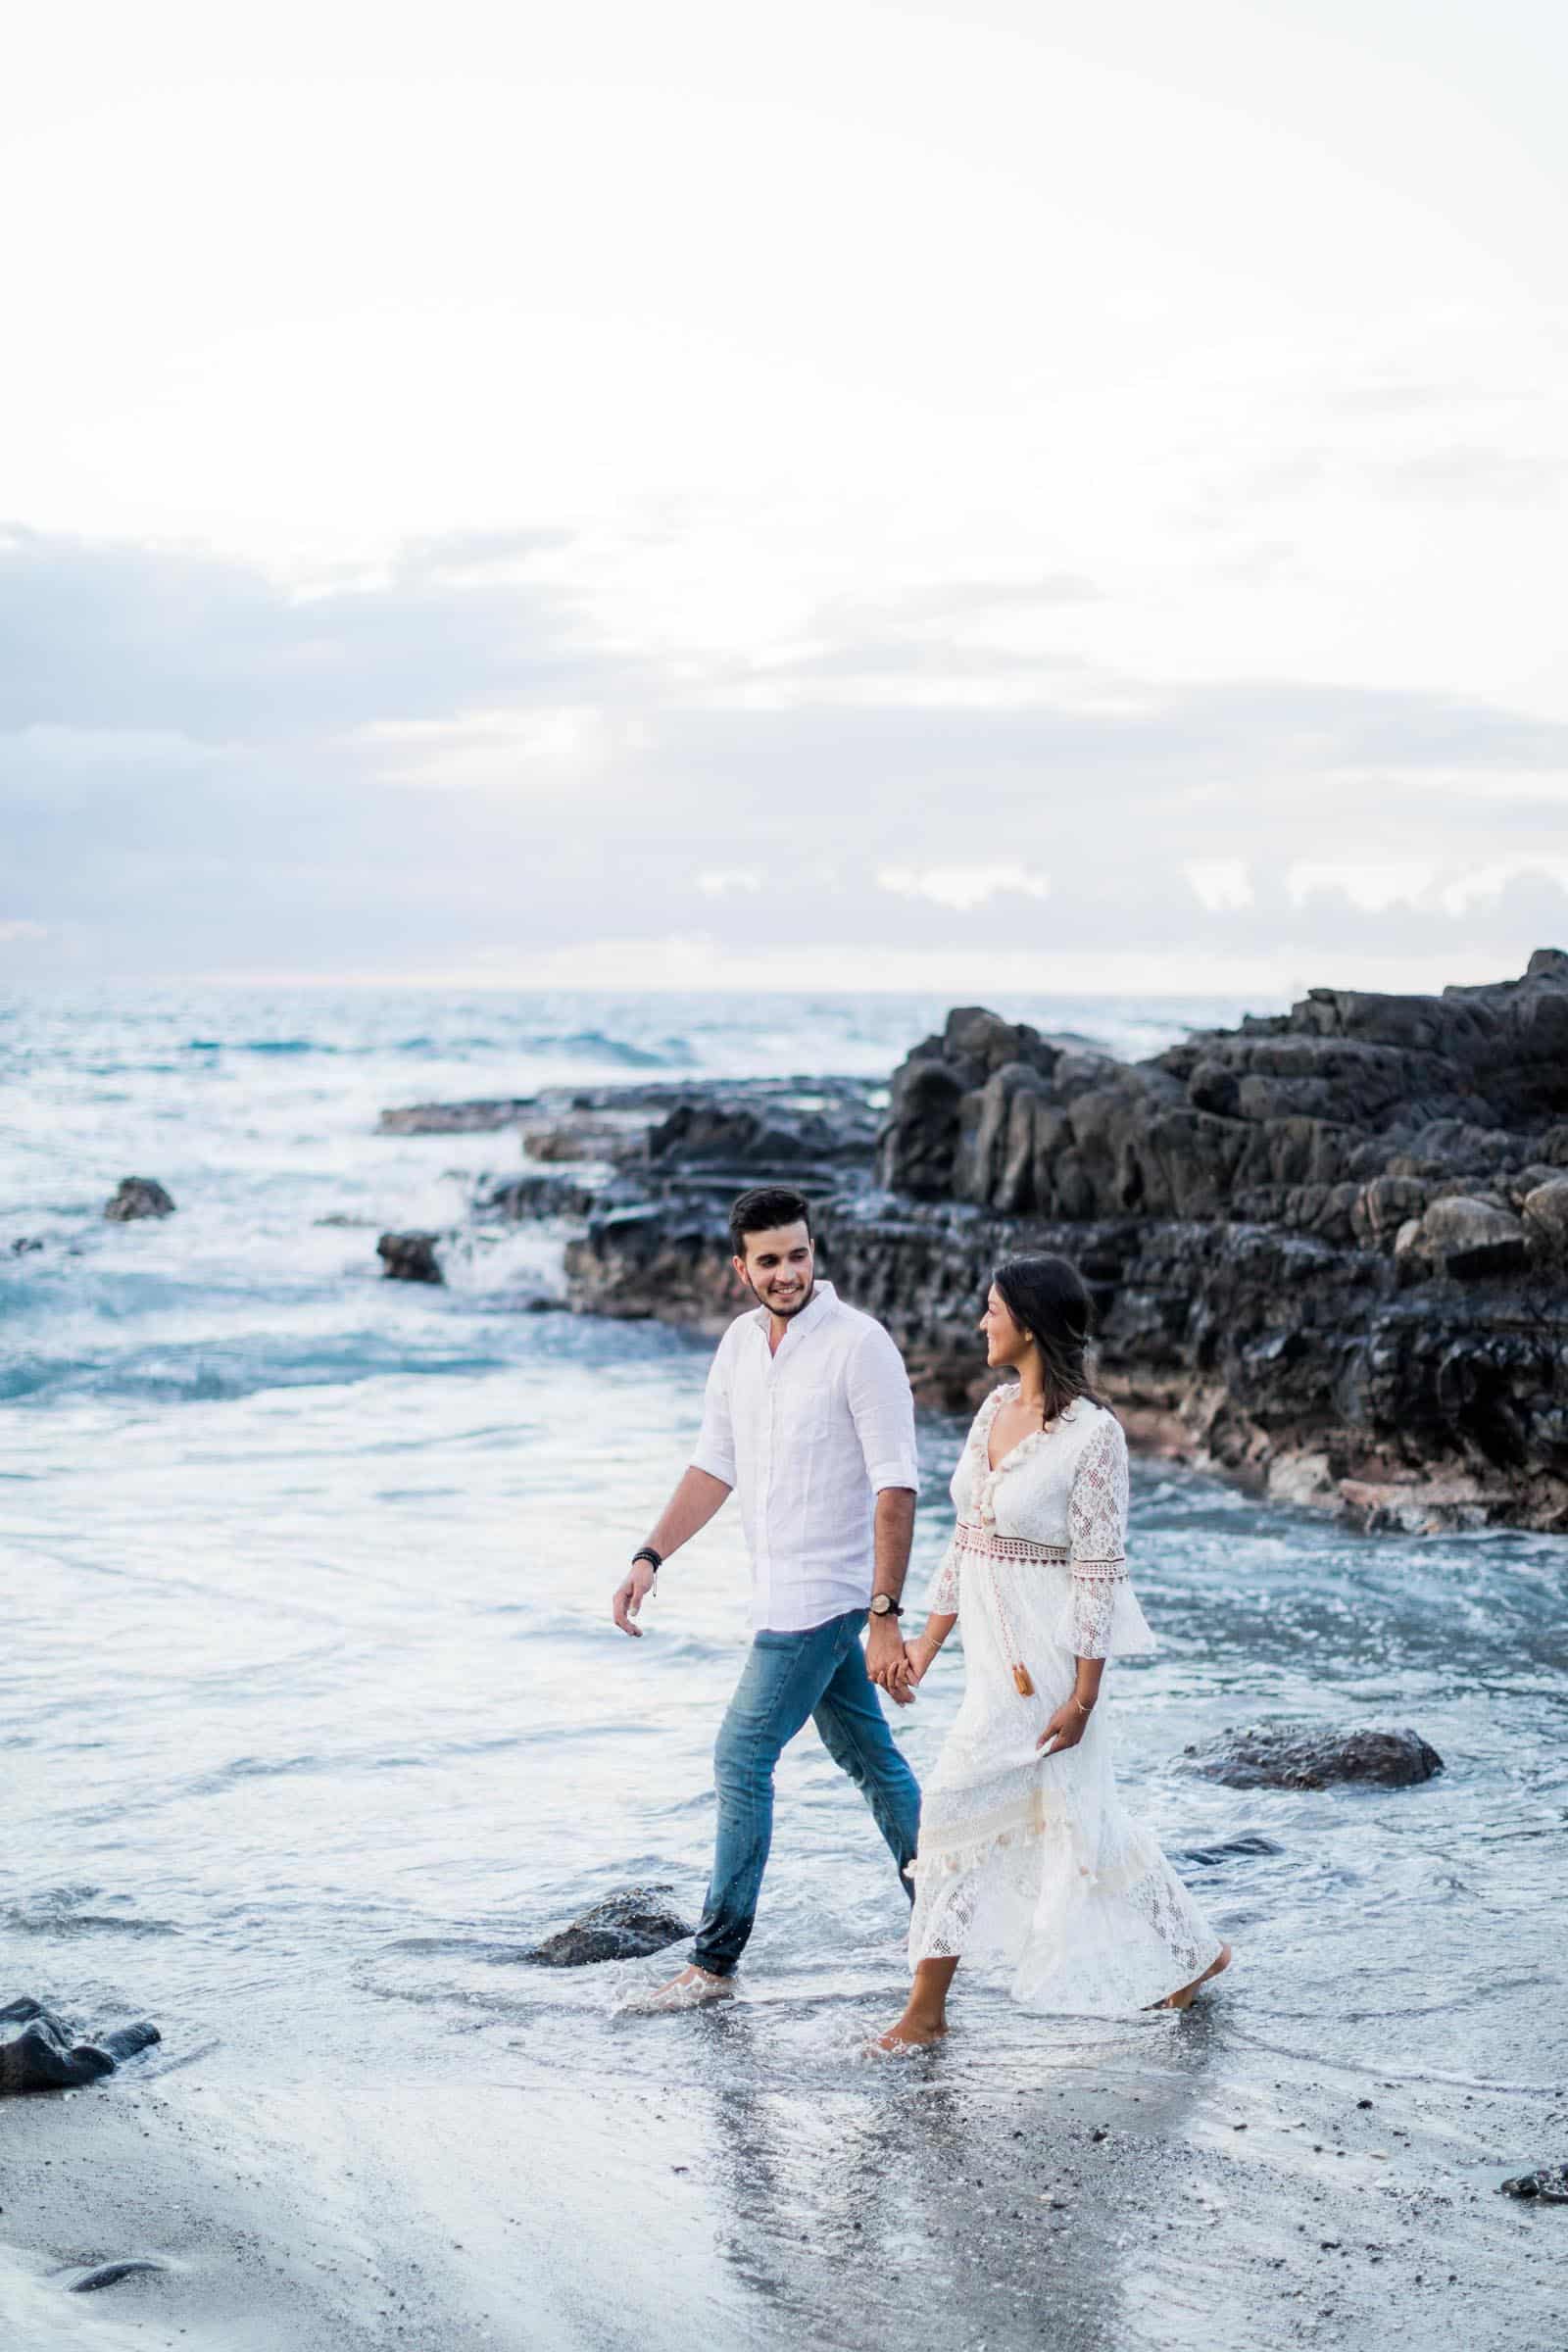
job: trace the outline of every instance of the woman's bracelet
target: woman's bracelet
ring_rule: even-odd
[[[1094,1701],[1085,1701],[1078,1697],[1075,1692],[1069,1694],[1070,1703],[1076,1706],[1086,1717],[1093,1711]]]

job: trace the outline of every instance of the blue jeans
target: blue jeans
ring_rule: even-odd
[[[714,1975],[731,1975],[752,1931],[771,1838],[774,1768],[783,1748],[811,1717],[831,1757],[861,1790],[901,1872],[915,1855],[919,1817],[919,1785],[895,1744],[858,1640],[867,1613],[857,1609],[805,1632],[759,1633],[714,1746],[718,1822],[713,1871],[695,1947],[696,1964]]]

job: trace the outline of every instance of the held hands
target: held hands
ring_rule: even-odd
[[[895,1662],[887,1688],[900,1703],[907,1703],[913,1698],[915,1688],[929,1670],[937,1653],[937,1647],[922,1635],[905,1645],[902,1660]]]
[[[866,1643],[866,1663],[870,1680],[884,1690],[897,1705],[906,1706],[913,1702],[913,1688],[906,1686],[904,1678],[907,1653],[893,1617],[871,1618]]]
[[[612,1596],[612,1615],[615,1626],[625,1634],[641,1639],[643,1630],[633,1621],[653,1586],[655,1573],[647,1562],[636,1562]]]
[[[1084,1736],[1093,1707],[1070,1695],[1051,1716],[1037,1742],[1037,1750],[1057,1754],[1079,1743]]]

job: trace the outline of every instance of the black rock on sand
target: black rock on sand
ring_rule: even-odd
[[[119,2063],[162,2039],[157,2029],[146,2021],[118,2029],[91,2040],[74,2041],[68,2026],[34,1999],[23,1997],[0,2009],[0,2027],[19,2026],[22,2031],[0,2041],[0,2096],[81,2087],[114,2071]]]

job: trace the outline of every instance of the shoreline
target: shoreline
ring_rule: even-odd
[[[1206,2345],[1222,2352],[1330,2341],[1345,2352],[1378,2352],[1392,2328],[1457,2329],[1482,2352],[1547,2340],[1557,2313],[1561,2217],[1496,2195],[1527,2112],[1535,2138],[1553,2092],[1364,2077],[1319,2056],[1254,2046],[1218,1993],[1171,2025],[1081,2039],[1060,2020],[1025,2064],[989,2049],[1001,1995],[971,1991],[948,2048],[910,2061],[858,2058],[853,2035],[880,2013],[877,1995],[812,2012],[770,1997],[762,1971],[723,2021],[678,2019],[628,2077],[616,2065],[617,2037],[651,2028],[605,2019],[597,2051],[564,2082],[492,2033],[448,2044],[442,2066],[396,2032],[361,2070],[245,2086],[221,2064],[122,2079],[95,2093],[36,2100],[6,2116],[4,2242],[29,2250],[7,2268],[21,2352],[73,2344],[201,2346],[223,2352],[366,2352],[396,2344],[462,2352],[683,2352],[701,2328],[741,2346],[1035,2347],[1048,2318],[1053,2352]],[[169,2266],[87,2297],[67,2296],[49,2270],[136,2252]],[[791,2053],[807,2034],[844,2048],[837,2088],[792,2082]]]

